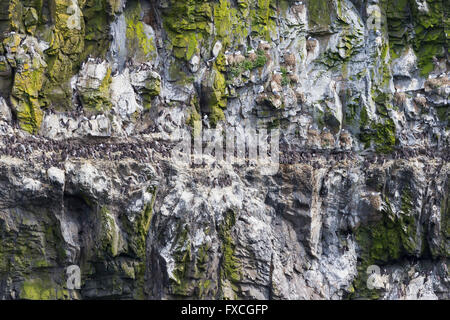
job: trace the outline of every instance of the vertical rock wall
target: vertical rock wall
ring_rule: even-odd
[[[448,49],[450,24],[447,0],[311,0],[305,1],[267,0],[1,0],[0,7],[0,299],[185,299],[449,299],[449,148],[448,101],[450,92]],[[188,129],[195,138],[202,128],[247,130],[280,129],[280,167],[275,175],[265,175],[252,164],[220,162],[205,157],[202,165],[190,166],[174,160],[170,153]],[[81,289],[68,289],[66,267],[77,264],[81,270]],[[380,273],[369,287],[367,270],[378,265]]]

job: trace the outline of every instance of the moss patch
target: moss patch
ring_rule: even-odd
[[[372,122],[370,128],[366,128],[362,127],[362,131],[360,135],[360,139],[368,148],[372,143],[376,152],[386,154],[390,153],[394,150],[396,143],[396,135],[395,125],[391,119],[386,119],[384,123],[380,123]],[[361,123],[368,121],[363,114],[361,118]]]
[[[380,293],[377,289],[369,290],[367,287],[367,276],[366,271],[369,265],[381,265],[397,261],[407,256],[416,256],[420,254],[422,249],[421,240],[416,230],[417,224],[414,208],[411,189],[405,184],[402,191],[400,210],[396,215],[392,210],[388,197],[385,197],[385,208],[380,212],[381,216],[379,221],[358,228],[355,233],[357,242],[361,250],[361,261],[358,265],[358,275],[353,285],[355,291],[350,294],[350,298],[365,298],[378,299]]]
[[[182,228],[178,234],[173,251],[173,257],[175,260],[175,268],[173,271],[173,278],[171,278],[172,285],[171,286],[172,294],[177,295],[188,296],[189,284],[188,277],[190,268],[190,264],[192,259],[191,248],[191,242],[189,236],[189,229],[185,224]]]
[[[141,21],[140,20],[140,15],[142,10],[139,2],[132,2],[125,12],[126,25],[126,29],[127,47],[129,53],[133,53],[133,54],[137,62],[145,62],[155,58],[156,56],[156,50],[153,37],[150,36],[148,28],[150,28]]]
[[[55,284],[48,280],[36,279],[31,279],[33,280],[28,280],[23,283],[22,289],[20,293],[20,298],[28,300],[54,300],[68,298],[68,294],[67,290],[59,289]]]
[[[276,6],[277,2],[273,0],[255,0],[255,2],[251,8],[250,12],[251,20],[252,33],[264,38],[269,41],[273,32],[275,32],[276,25],[275,21],[276,15]]]
[[[220,268],[220,283],[224,297],[230,299],[234,299],[238,291],[237,285],[241,278],[239,263],[235,255],[235,248],[236,246],[232,237],[232,229],[236,222],[236,217],[234,211],[230,210],[224,215],[224,222],[219,227],[219,235],[222,242],[221,250],[222,256]],[[230,288],[234,293],[235,296],[230,297],[226,293]]]
[[[419,67],[423,76],[427,76],[433,69],[432,57],[443,57],[445,53],[444,47],[447,41],[445,30],[448,29],[448,21],[446,21],[444,12],[445,4],[443,0],[427,0],[426,3],[427,10],[419,10],[416,1],[412,0],[381,0],[382,6],[386,13],[388,28],[390,46],[393,58],[399,56],[405,47],[409,44],[413,47],[417,57]]]
[[[166,33],[167,32],[174,55],[180,59],[184,59],[188,61],[192,58],[193,54],[199,51],[199,46],[208,35],[211,34],[211,23],[213,19],[213,10],[209,1],[196,0],[178,1],[170,0],[166,9],[163,10],[163,22]]]

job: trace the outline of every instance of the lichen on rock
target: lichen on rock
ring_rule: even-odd
[[[450,91],[448,50],[449,24],[444,0],[276,0],[31,0],[0,0],[0,299],[259,299],[291,300],[300,299],[450,299],[449,274],[449,103]],[[76,265],[80,269],[81,289],[68,288],[66,268]]]

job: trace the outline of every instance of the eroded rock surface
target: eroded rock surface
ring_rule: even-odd
[[[450,93],[448,44],[450,26],[444,0],[311,0],[307,1],[241,0],[155,0],[62,0],[32,1],[4,0],[0,5],[0,280],[0,299],[186,299],[449,299],[450,210],[449,189],[450,184],[448,102]],[[251,161],[232,163],[205,156],[201,164],[190,165],[174,159],[172,151],[183,138],[184,129],[197,138],[202,129],[279,130],[279,168],[275,174],[267,174]],[[81,289],[67,287],[66,267],[73,265],[81,267]]]

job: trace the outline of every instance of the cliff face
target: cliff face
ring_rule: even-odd
[[[450,91],[448,49],[450,26],[447,0],[210,0],[0,0],[0,299],[77,299],[100,298],[136,299],[223,298],[252,299],[449,299],[450,209],[449,186],[450,182],[448,104]],[[222,130],[279,129],[279,169],[270,175],[252,162],[215,161],[216,157],[204,156],[204,163],[193,165],[174,159],[172,152],[188,129],[193,138],[200,136],[202,127]],[[81,289],[68,289],[66,267],[77,264],[81,271]],[[368,278],[368,273],[375,268],[377,275]]]

